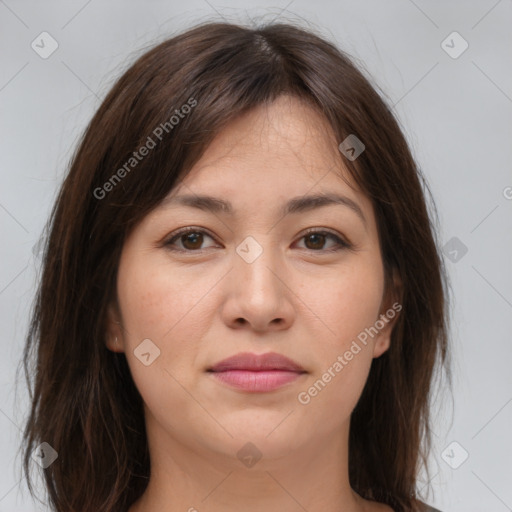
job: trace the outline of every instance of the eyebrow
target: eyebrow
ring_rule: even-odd
[[[311,195],[298,196],[291,199],[281,207],[280,213],[282,216],[310,211],[319,208],[332,205],[341,205],[347,207],[357,214],[366,226],[366,219],[359,205],[351,199],[345,196],[333,193],[323,193]],[[165,206],[178,205],[191,207],[217,214],[223,213],[231,216],[235,214],[233,207],[231,203],[222,199],[206,195],[180,195],[168,197],[161,203]]]

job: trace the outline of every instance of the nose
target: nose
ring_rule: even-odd
[[[257,332],[276,331],[290,328],[293,322],[295,311],[293,304],[293,295],[289,274],[270,247],[261,247],[262,252],[254,259],[245,257],[244,252],[236,252],[233,259],[233,270],[228,274],[226,297],[222,313],[225,324],[236,329],[249,329]]]

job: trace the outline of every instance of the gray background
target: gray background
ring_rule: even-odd
[[[80,134],[113,82],[126,67],[148,47],[197,22],[211,19],[241,22],[303,19],[348,52],[370,74],[388,97],[406,133],[414,154],[431,186],[440,217],[439,237],[445,249],[454,294],[452,334],[454,369],[453,401],[447,392],[439,395],[445,405],[437,407],[430,479],[435,493],[427,499],[444,512],[501,511],[512,510],[512,387],[510,334],[512,330],[512,174],[510,168],[512,148],[512,1],[446,2],[409,0],[351,2],[338,0],[250,2],[188,0],[185,8],[176,1],[53,1],[39,2],[0,0],[0,131],[0,221],[1,225],[0,318],[2,356],[0,360],[0,511],[33,511],[46,509],[31,501],[20,478],[20,462],[17,451],[28,400],[21,380],[19,395],[15,395],[15,369],[19,362],[40,263],[35,247]],[[56,51],[44,60],[30,45],[45,30],[59,43]],[[458,58],[452,57],[463,48],[463,41],[450,33],[457,31],[470,46]]]

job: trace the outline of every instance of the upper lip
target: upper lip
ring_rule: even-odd
[[[285,356],[274,352],[265,353],[260,355],[246,352],[235,355],[221,361],[212,366],[208,371],[219,372],[231,370],[244,370],[251,371],[278,370],[291,371],[301,373],[306,372],[299,364]]]

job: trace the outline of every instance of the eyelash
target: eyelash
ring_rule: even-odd
[[[206,250],[204,249],[192,250],[173,247],[173,243],[182,236],[189,233],[204,234],[213,239],[214,240],[213,236],[203,229],[192,227],[188,227],[177,231],[177,232],[171,234],[170,238],[169,238],[162,244],[170,250],[183,253],[191,253],[200,254]],[[321,249],[317,250],[313,249],[305,249],[315,253],[331,253],[346,249],[351,249],[353,245],[342,239],[337,235],[329,230],[325,230],[310,228],[299,238],[301,239],[307,237],[308,235],[315,234],[327,235],[334,239],[337,242],[338,246],[330,249]]]

